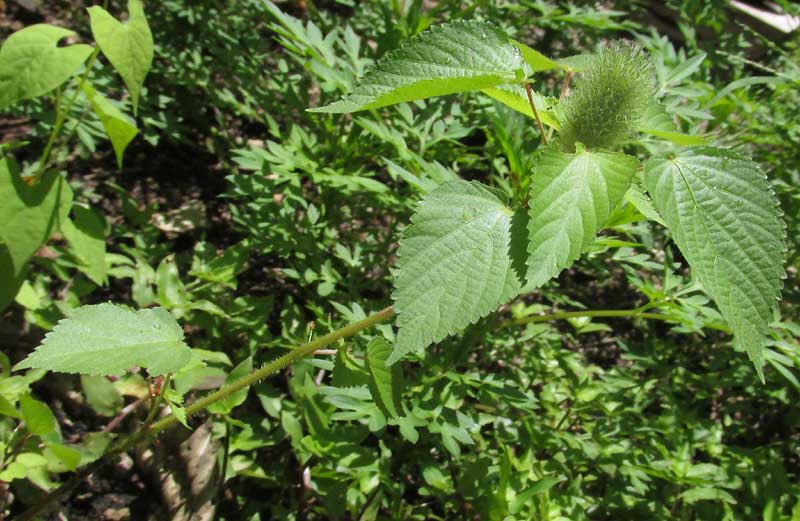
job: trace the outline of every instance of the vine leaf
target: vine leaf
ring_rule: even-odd
[[[769,323],[773,320],[773,310],[779,297],[784,276],[785,231],[777,201],[765,176],[754,162],[735,152],[711,147],[697,147],[685,150],[674,158],[653,158],[645,164],[645,184],[653,199],[656,207],[667,223],[676,243],[707,293],[713,298],[734,334],[734,343],[747,352],[763,383],[763,351]]]
[[[21,100],[34,98],[50,92],[68,80],[86,60],[92,52],[92,48],[85,44],[77,44],[58,48],[58,42],[66,37],[76,35],[73,31],[47,24],[35,24],[20,30],[9,36],[0,50],[0,109]]]
[[[365,355],[366,368],[369,374],[368,387],[374,401],[384,415],[394,418],[402,416],[402,407],[400,401],[404,385],[403,373],[401,364],[387,365],[387,359],[391,356],[392,350],[391,344],[381,337],[376,337],[368,343]]]
[[[16,370],[27,368],[38,368],[60,372],[101,375],[117,375],[134,366],[144,366],[150,375],[156,376],[177,371],[189,362],[192,352],[183,341],[183,331],[169,312],[162,308],[152,308],[135,311],[128,308],[107,303],[83,306],[74,310],[48,333],[40,346],[24,360],[15,366]]]
[[[443,184],[422,199],[400,243],[397,275],[393,297],[398,314],[397,323],[399,329],[389,364],[394,363],[407,353],[420,350],[473,323],[515,295],[519,289],[519,280],[511,266],[509,252],[512,211],[489,189],[479,183],[458,180]]]
[[[527,284],[525,289],[538,287],[573,263],[592,242],[614,208],[622,199],[629,187],[637,167],[637,159],[620,153],[600,152],[591,152],[580,147],[575,154],[564,153],[551,146],[543,152],[532,178],[528,230],[529,234]]]
[[[495,25],[477,21],[458,21],[427,30],[398,49],[390,52],[369,70],[351,93],[333,104],[308,110],[312,112],[343,113],[382,107],[398,103],[469,91],[476,91],[519,80],[518,74],[529,70],[520,50]]]
[[[130,142],[134,139],[138,132],[138,130],[134,122],[104,96],[97,91],[87,83],[85,83],[82,90],[90,102],[93,110],[100,121],[113,147],[119,168],[122,168],[122,161],[124,152]]]
[[[18,166],[14,160],[8,157],[0,157],[0,224],[0,241],[2,248],[0,252],[0,266],[5,279],[8,274],[10,280],[3,280],[0,289],[0,308],[14,297],[19,286],[15,281],[22,282],[21,277],[29,260],[39,248],[67,218],[72,202],[72,192],[64,178],[55,171],[48,171],[37,184],[30,186],[21,178]]]
[[[122,78],[131,96],[134,114],[137,114],[140,91],[153,60],[153,37],[145,16],[141,0],[128,0],[128,8],[129,16],[127,22],[121,23],[100,6],[93,6],[88,9],[92,33],[100,49]]]

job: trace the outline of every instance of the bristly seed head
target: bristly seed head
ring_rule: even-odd
[[[576,142],[580,142],[589,148],[608,148],[618,144],[628,138],[636,131],[645,111],[654,87],[652,62],[647,54],[636,44],[617,41],[602,49],[579,76],[574,91],[561,105],[561,130],[558,140],[563,151],[574,151]]]

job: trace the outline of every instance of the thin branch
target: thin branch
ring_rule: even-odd
[[[534,102],[531,88],[529,82],[525,81],[524,84],[527,96],[540,133],[542,141],[546,145],[548,144],[548,140],[545,131]]]

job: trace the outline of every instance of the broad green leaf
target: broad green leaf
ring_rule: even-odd
[[[22,417],[13,404],[0,394],[0,416],[6,416],[21,419]]]
[[[40,346],[22,362],[16,365],[14,369],[39,368],[60,372],[101,375],[118,375],[135,366],[142,366],[153,376],[175,372],[188,363],[191,357],[191,350],[183,341],[183,330],[171,315],[164,308],[152,308],[135,311],[125,307],[104,303],[105,304],[83,306],[72,311],[67,318],[61,320],[45,338]]]
[[[57,472],[63,472],[75,470],[80,463],[81,453],[78,449],[58,443],[51,442],[46,444],[46,448],[43,452],[44,457],[48,460],[48,464],[49,470],[54,470]]]
[[[365,357],[366,367],[369,374],[369,381],[368,386],[373,399],[376,404],[386,416],[396,418],[402,415],[401,397],[404,385],[402,364],[387,365],[387,359],[392,355],[392,347],[390,343],[381,337],[376,337],[370,341],[367,347]]]
[[[96,91],[93,87],[87,83],[83,85],[83,91],[90,103],[93,110],[102,124],[115,152],[118,165],[121,169],[123,162],[123,155],[126,148],[130,142],[134,139],[138,132],[135,122],[114,105],[104,96]]]
[[[763,349],[775,306],[780,296],[784,274],[783,262],[786,249],[784,228],[777,201],[766,177],[754,162],[735,152],[711,147],[690,148],[673,158],[655,158],[647,162],[645,169],[645,184],[659,212],[667,223],[676,243],[707,293],[713,298],[734,334],[736,344],[745,349],[763,381]]]
[[[520,51],[501,30],[492,24],[476,21],[458,21],[448,24],[434,27],[422,33],[397,50],[390,52],[368,71],[352,92],[333,104],[309,110],[313,112],[342,113],[382,107],[398,103],[469,91],[476,91],[519,80],[517,72],[525,72],[528,67]]]
[[[514,41],[513,43],[520,49],[523,58],[528,64],[533,72],[562,68],[562,65],[548,58],[539,52],[522,43]]]
[[[563,269],[569,267],[592,242],[616,205],[620,203],[630,185],[637,166],[636,158],[619,153],[596,152],[580,149],[574,154],[561,152],[550,146],[543,153],[534,169],[530,195],[527,288],[539,287]]]
[[[692,145],[700,145],[704,144],[708,141],[701,136],[697,136],[681,133],[670,117],[662,104],[658,102],[655,98],[651,98],[644,115],[639,125],[640,132],[667,140],[679,145],[687,146]]]
[[[86,401],[93,410],[99,414],[105,416],[113,416],[121,409],[124,403],[123,398],[112,382],[108,380],[105,376],[89,375],[81,375],[81,384]]]
[[[81,205],[73,205],[73,219],[67,219],[62,223],[61,232],[70,244],[72,251],[84,267],[84,271],[89,278],[98,285],[104,285],[107,279],[106,249],[105,238],[106,224],[102,214]]]
[[[66,29],[46,24],[35,24],[13,33],[5,42],[0,50],[0,110],[17,101],[38,97],[56,88],[68,80],[88,58],[92,52],[92,48],[84,44],[77,44],[64,47],[58,47],[59,40],[77,33]]]
[[[535,118],[524,88],[519,85],[509,84],[480,90],[485,94],[534,120]],[[559,131],[560,126],[554,110],[555,100],[552,98],[546,98],[538,93],[533,92],[534,103],[536,107],[538,115],[543,124],[553,128]]]
[[[25,394],[20,397],[20,409],[27,429],[31,434],[41,436],[46,436],[53,432],[56,428],[57,423],[55,418],[49,407],[44,403],[33,398],[29,394]]]
[[[72,202],[72,192],[67,182],[56,171],[47,172],[37,185],[30,186],[20,177],[18,168],[13,159],[0,156],[0,224],[0,266],[3,270],[0,274],[0,294],[3,298],[0,304],[6,304],[15,296],[27,263],[37,250],[66,219]]]
[[[153,38],[140,0],[128,0],[128,20],[121,23],[100,6],[93,6],[88,8],[92,33],[101,51],[121,76],[131,96],[134,114],[137,114],[140,91],[153,59]]]
[[[346,348],[340,347],[337,351],[334,368],[332,374],[332,385],[336,387],[351,387],[365,385],[369,383],[370,377],[367,370],[356,362],[347,352]]]
[[[212,413],[223,414],[227,414],[236,407],[242,404],[246,399],[249,387],[247,387],[233,393],[209,406],[208,411]],[[225,380],[225,385],[229,385],[246,376],[253,371],[252,357],[248,357],[237,365],[229,374]]]
[[[478,183],[459,180],[446,183],[426,195],[419,204],[409,227],[400,242],[397,275],[393,297],[398,314],[397,323],[399,328],[394,350],[387,363],[394,363],[407,353],[420,350],[460,330],[489,313],[515,295],[519,289],[519,280],[511,266],[509,254],[511,219],[513,212],[488,188]]]
[[[158,288],[158,301],[160,305],[169,308],[175,308],[185,306],[188,302],[188,295],[184,285],[181,280],[177,265],[175,262],[174,256],[170,255],[162,260],[157,269],[156,274],[156,281]]]

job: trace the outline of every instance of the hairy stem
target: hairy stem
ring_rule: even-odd
[[[531,88],[529,82],[526,81],[524,84],[527,96],[541,136],[542,141],[546,146],[548,143],[548,139],[534,102]]]

